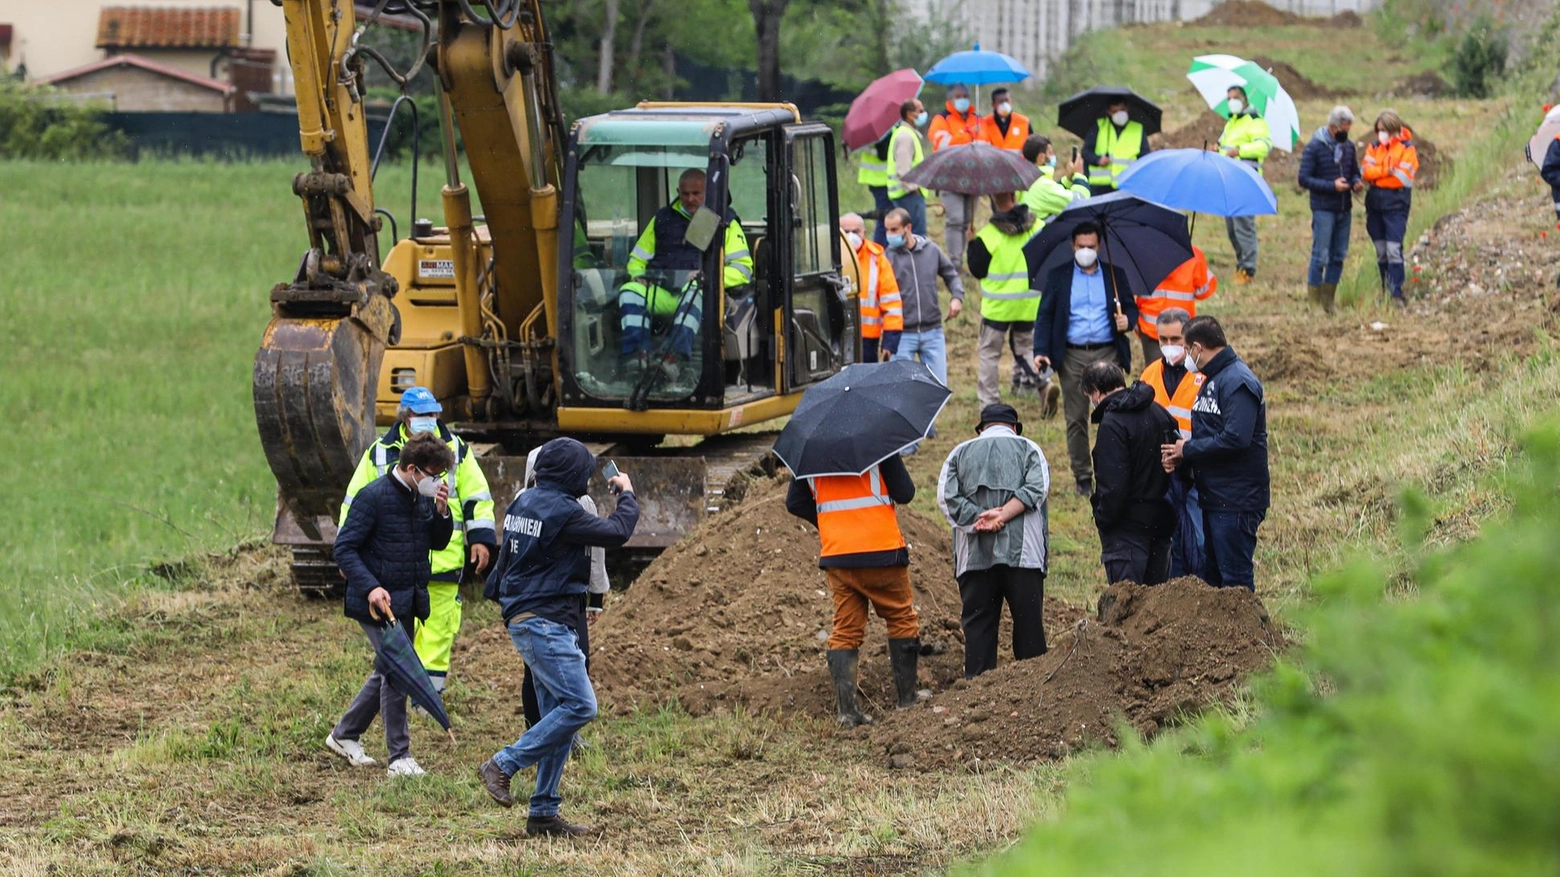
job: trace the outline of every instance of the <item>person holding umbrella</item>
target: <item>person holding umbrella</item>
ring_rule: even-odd
[[[1089,435],[1089,398],[1082,385],[1083,371],[1094,362],[1113,361],[1127,370],[1131,363],[1130,326],[1137,321],[1137,309],[1126,272],[1120,266],[1100,264],[1101,228],[1092,222],[1080,222],[1071,229],[1072,264],[1063,264],[1046,273],[1033,333],[1034,366],[1041,371],[1054,367],[1061,380],[1068,452],[1077,495],[1088,496],[1094,492]]]
[[[888,182],[887,193],[893,207],[905,210],[911,216],[913,232],[918,235],[926,236],[926,201],[920,186],[903,181],[903,177],[923,161],[924,151],[919,129],[928,123],[928,115],[919,99],[903,101],[900,108],[900,120],[892,130],[888,158]]]
[[[1412,134],[1395,112],[1387,109],[1379,115],[1374,126],[1375,142],[1368,144],[1361,166],[1362,180],[1369,186],[1365,201],[1367,230],[1376,249],[1378,266],[1383,288],[1390,291],[1392,303],[1400,307],[1405,305],[1403,286],[1405,278],[1403,240],[1406,233],[1414,183],[1419,165]]]
[[[1230,114],[1218,142],[1218,150],[1231,157],[1245,162],[1260,174],[1262,166],[1272,147],[1272,138],[1268,123],[1251,103],[1243,86],[1231,86],[1227,91],[1226,103]],[[1237,261],[1236,284],[1244,284],[1253,281],[1257,269],[1258,241],[1255,215],[1232,215],[1226,217],[1227,230]]]
[[[418,432],[403,444],[394,468],[358,491],[334,542],[334,557],[346,581],[343,614],[357,621],[377,654],[388,623],[412,624],[429,617],[430,552],[442,551],[449,543],[454,529],[445,474],[455,465],[454,454],[435,434]],[[414,777],[426,773],[411,756],[405,691],[395,687],[376,667],[325,741],[326,747],[356,767],[376,764],[358,741],[377,715],[383,720],[389,762],[387,774],[392,777]]]
[[[942,149],[963,145],[982,139],[983,118],[974,110],[967,85],[955,83],[947,88],[946,110],[933,116],[928,127],[928,138],[934,153]],[[975,196],[951,192],[939,192],[938,196],[943,208],[945,220],[945,249],[957,268],[963,267],[963,256],[975,210]]]
[[[1106,115],[1096,120],[1096,127],[1092,137],[1085,137],[1082,151],[1084,164],[1089,168],[1089,185],[1092,193],[1098,195],[1115,191],[1118,187],[1118,178],[1133,162],[1152,151],[1142,123],[1130,118],[1128,101],[1124,97],[1113,101],[1108,105]]]

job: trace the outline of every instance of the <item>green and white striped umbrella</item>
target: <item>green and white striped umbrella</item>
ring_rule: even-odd
[[[1274,76],[1255,63],[1232,55],[1215,54],[1195,57],[1186,75],[1214,111],[1227,118],[1230,114],[1227,102],[1227,90],[1232,87],[1242,87],[1256,109],[1269,124],[1275,148],[1291,151],[1300,139],[1300,123],[1294,102]]]

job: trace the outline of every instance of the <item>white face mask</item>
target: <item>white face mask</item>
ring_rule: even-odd
[[[1237,98],[1232,98],[1227,100],[1227,103],[1229,110],[1232,115],[1240,113],[1244,108],[1243,102]]]
[[[1097,261],[1097,251],[1093,248],[1086,247],[1075,250],[1075,261],[1081,267],[1086,269],[1094,266]]]
[[[1188,353],[1185,357],[1185,361],[1186,367],[1189,373],[1196,373],[1200,372],[1200,367],[1195,356]]]
[[[1391,139],[1391,135],[1385,131],[1379,131],[1377,135],[1378,137],[1378,142],[1382,145],[1387,145]]]
[[[1011,103],[1005,102],[996,105],[995,109],[998,115],[1006,116],[1010,114],[1012,109]]]
[[[859,250],[863,243],[863,236],[854,232],[846,232],[845,236],[852,250]]]
[[[1111,121],[1117,126],[1125,126],[1129,120],[1129,115],[1127,111],[1117,111],[1111,115]]]
[[[1185,347],[1178,345],[1161,345],[1161,353],[1166,363],[1173,366],[1179,364],[1185,357]]]
[[[441,479],[426,475],[418,484],[417,489],[418,493],[426,497],[433,498],[437,493]]]

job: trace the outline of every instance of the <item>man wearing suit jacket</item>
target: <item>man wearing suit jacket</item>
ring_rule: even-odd
[[[1089,399],[1081,384],[1083,372],[1091,363],[1114,360],[1125,370],[1131,370],[1130,328],[1138,319],[1137,308],[1126,275],[1119,267],[1099,263],[1100,229],[1092,223],[1081,223],[1072,231],[1073,264],[1054,268],[1045,278],[1034,330],[1033,349],[1036,369],[1054,368],[1061,378],[1068,452],[1077,495],[1092,495],[1093,477],[1089,435]]]

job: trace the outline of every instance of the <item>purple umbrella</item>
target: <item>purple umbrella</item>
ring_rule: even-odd
[[[900,104],[917,97],[923,85],[922,77],[912,69],[906,68],[891,73],[872,82],[852,103],[843,124],[843,141],[848,152],[861,149],[876,143],[900,120]]]
[[[1017,193],[1027,190],[1040,176],[1039,168],[1016,151],[999,148],[983,142],[944,148],[929,155],[919,164],[901,176],[902,180],[934,191],[973,195],[990,195],[1004,192]]]

